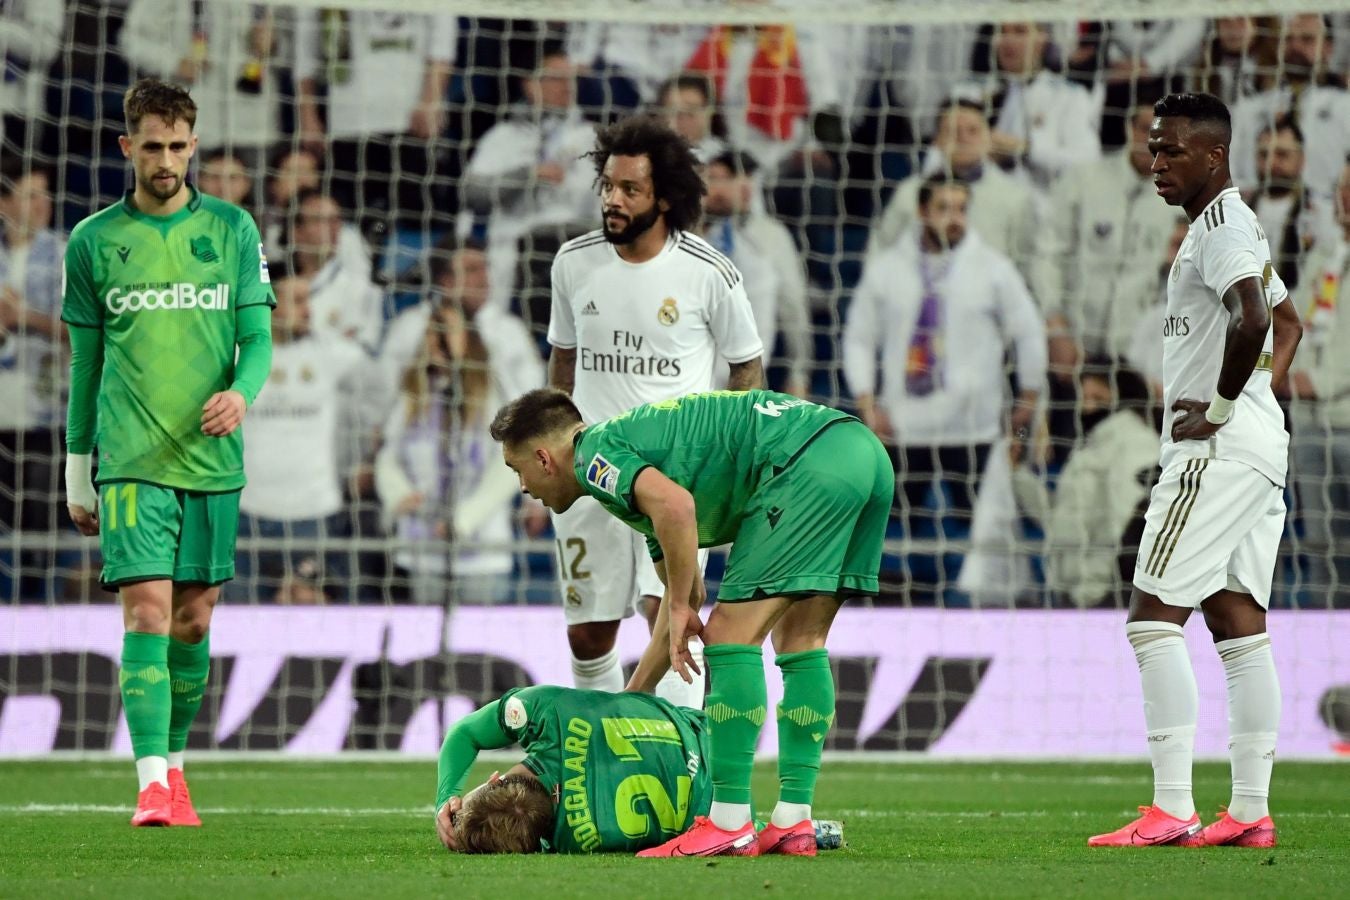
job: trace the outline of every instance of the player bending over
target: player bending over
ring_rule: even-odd
[[[682,832],[699,815],[706,815],[711,801],[707,724],[703,714],[646,694],[587,691],[560,687],[540,686],[514,690],[456,723],[444,740],[438,765],[437,834],[447,848],[469,853],[495,853],[635,851],[656,846]],[[527,753],[523,762],[461,796],[465,776],[481,750],[506,748],[518,742]],[[809,853],[817,848],[812,834]]]
[[[1176,414],[1161,449],[1162,474],[1150,497],[1126,631],[1141,673],[1148,746],[1154,770],[1154,799],[1139,819],[1114,832],[1090,837],[1090,846],[1179,844],[1272,847],[1277,837],[1267,804],[1282,699],[1265,624],[1274,568],[1284,525],[1288,435],[1271,385],[1284,381],[1301,335],[1300,318],[1272,264],[1266,235],[1229,175],[1230,114],[1220,99],[1207,94],[1172,94],[1157,103],[1148,143],[1157,193],[1170,205],[1183,207],[1191,225],[1170,271],[1163,336],[1165,403]],[[1195,608],[1201,609],[1226,672],[1233,795],[1226,812],[1202,830],[1191,792],[1193,742],[1198,714],[1197,688],[1182,629]]]
[[[835,713],[834,685],[824,642],[845,594],[874,593],[895,477],[883,446],[867,428],[847,414],[786,395],[764,391],[704,393],[646,405],[588,427],[570,398],[558,390],[544,389],[525,394],[498,412],[490,429],[525,491],[560,513],[587,494],[645,536],[665,588],[651,641],[627,687],[649,692],[672,664],[686,681],[699,672],[688,653],[689,638],[702,633],[711,682],[707,705],[713,797],[708,817],[697,816],[688,831],[639,856],[798,854],[813,848],[811,806],[823,743]],[[768,710],[761,644],[772,633],[785,693],[777,712],[780,792],[770,825],[757,837],[751,818],[751,774],[755,747]],[[705,626],[698,616],[705,593],[697,562],[698,548],[733,544],[718,599]]]

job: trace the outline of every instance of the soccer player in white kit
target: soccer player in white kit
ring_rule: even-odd
[[[710,389],[719,356],[730,363],[729,390],[763,387],[762,345],[740,273],[729,259],[691,231],[701,217],[704,188],[697,160],[686,141],[657,118],[635,115],[599,132],[594,152],[603,227],[562,245],[552,265],[549,385],[570,393],[587,423],[599,422],[641,405]],[[655,610],[664,590],[643,538],[588,497],[554,518],[562,594],[576,688],[619,691],[625,687],[615,644],[620,621],[633,613],[636,599]],[[657,688],[656,694],[679,706],[702,707],[703,681],[688,685],[671,671]]]
[[[1273,847],[1277,836],[1267,803],[1282,699],[1265,624],[1274,568],[1286,514],[1283,498],[1289,438],[1271,386],[1284,381],[1302,332],[1299,316],[1272,264],[1268,238],[1230,180],[1228,156],[1231,126],[1228,108],[1212,94],[1172,94],[1157,103],[1148,143],[1157,193],[1170,205],[1183,207],[1191,225],[1170,272],[1163,323],[1165,403],[1174,416],[1161,448],[1162,475],[1152,492],[1138,556],[1127,633],[1141,672],[1148,745],[1154,771],[1154,799],[1140,817],[1117,831],[1090,838],[1090,846],[1160,845]],[[1192,754],[1198,711],[1197,687],[1181,629],[1195,608],[1201,609],[1226,672],[1233,793],[1226,812],[1206,828],[1201,826],[1191,793]]]

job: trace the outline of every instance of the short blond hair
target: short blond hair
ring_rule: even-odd
[[[466,799],[465,805],[456,813],[454,823],[457,847],[464,853],[532,853],[541,851],[543,841],[552,836],[555,820],[555,804],[551,793],[535,778],[522,776],[502,779],[481,789]]]

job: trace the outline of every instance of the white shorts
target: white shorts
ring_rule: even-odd
[[[648,551],[645,537],[606,511],[596,500],[588,496],[580,498],[566,513],[551,515],[555,534],[560,588],[567,625],[621,620],[634,614],[636,598],[643,596],[662,597],[664,587]],[[699,572],[705,571],[708,555],[707,550],[699,550]]]
[[[1269,607],[1272,580],[1286,515],[1283,489],[1245,463],[1223,459],[1185,459],[1168,467],[1152,490],[1134,576],[1134,586],[1172,606],[1198,608],[1204,600],[1223,589],[1250,594],[1264,610]]]

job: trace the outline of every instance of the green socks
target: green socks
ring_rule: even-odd
[[[180,752],[185,749],[190,728],[202,703],[209,673],[209,633],[197,644],[184,643],[173,638],[168,639],[167,660],[172,696],[170,717],[167,728],[169,752]]]
[[[721,803],[750,804],[751,778],[756,744],[767,713],[767,698],[761,649],[755,646],[731,644],[705,646],[704,654],[711,678],[711,686],[706,703],[706,714],[710,722],[709,732],[714,801]]]
[[[778,768],[780,783],[780,802],[811,805],[821,761],[824,740],[833,722],[835,713],[835,688],[827,651],[822,649],[777,655],[775,662],[782,671],[784,690],[783,699],[777,710],[779,751]]]
[[[129,632],[124,637],[119,683],[123,705],[128,725],[135,758],[151,757],[167,757],[171,701],[168,653],[169,638],[165,635]]]

